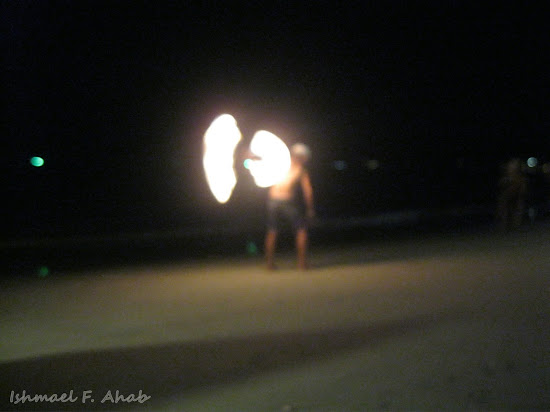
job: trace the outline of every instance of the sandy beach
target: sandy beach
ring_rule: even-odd
[[[279,254],[279,271],[266,272],[259,256],[223,257],[185,262],[132,265],[75,272],[57,273],[40,278],[5,278],[0,293],[0,388],[0,410],[101,410],[124,409],[214,411],[320,411],[482,409],[550,409],[550,232],[546,226],[511,234],[434,234],[416,238],[327,246],[311,250],[312,269],[304,273],[294,269],[294,256],[286,252]],[[51,402],[28,400],[36,394],[49,395]],[[73,396],[60,401],[63,392]]]

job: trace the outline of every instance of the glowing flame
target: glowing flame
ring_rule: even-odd
[[[203,140],[204,144],[203,165],[208,183],[211,191],[218,202],[225,203],[229,200],[237,181],[234,165],[234,156],[235,150],[242,136],[235,119],[230,114],[223,114],[215,119],[205,133]]]
[[[250,151],[259,158],[249,162],[249,169],[257,186],[262,187],[269,187],[283,180],[289,172],[291,161],[289,149],[283,141],[275,135],[267,131],[257,131],[250,144]]]

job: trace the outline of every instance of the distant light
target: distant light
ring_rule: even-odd
[[[41,277],[46,277],[49,273],[50,272],[48,267],[45,266],[41,266],[38,270],[38,276]]]
[[[251,160],[249,169],[257,186],[262,187],[268,187],[280,182],[287,176],[291,163],[290,151],[284,142],[274,134],[264,130],[256,132],[250,144],[250,150],[254,155],[258,157],[258,160]]]
[[[43,158],[38,156],[35,156],[30,159],[30,164],[35,167],[40,167],[44,165],[44,160]]]
[[[203,140],[204,144],[203,165],[209,187],[217,201],[221,203],[225,203],[229,200],[237,181],[236,174],[234,168],[234,154],[239,141],[241,140],[242,136],[235,119],[230,114],[223,114],[215,119],[205,133]]]
[[[337,160],[333,162],[333,166],[336,170],[341,171],[345,170],[347,167],[347,162],[344,160]]]
[[[379,168],[380,164],[378,160],[374,159],[371,159],[367,161],[367,168],[370,170],[375,170]]]
[[[534,157],[530,157],[527,161],[527,163],[528,167],[532,168],[536,167],[538,163],[538,159]]]
[[[254,241],[249,241],[246,246],[247,253],[250,255],[257,255],[258,253],[258,248]]]
[[[243,165],[245,169],[250,170],[253,160],[248,158],[244,160]]]

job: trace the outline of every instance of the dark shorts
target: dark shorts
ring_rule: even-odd
[[[286,224],[291,226],[293,230],[296,230],[306,228],[307,224],[303,211],[293,200],[280,200],[268,199],[267,204],[267,225],[268,229],[275,230],[282,228]]]

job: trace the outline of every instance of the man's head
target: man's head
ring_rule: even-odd
[[[297,143],[293,145],[292,145],[290,149],[290,151],[292,158],[300,162],[305,163],[310,159],[311,155],[311,151],[308,146],[302,143]]]

